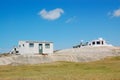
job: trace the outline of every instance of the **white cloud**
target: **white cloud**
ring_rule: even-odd
[[[120,17],[120,8],[113,11],[114,12],[110,12],[107,14],[113,17]]]
[[[120,17],[120,8],[116,10],[115,10],[113,14],[113,16],[118,17]]]
[[[65,21],[65,23],[69,23],[75,20],[76,16],[74,16],[70,18]]]
[[[56,8],[56,9],[50,11],[46,11],[46,9],[41,10],[39,13],[40,16],[45,19],[50,20],[55,20],[59,18],[60,18],[60,17],[64,12],[64,10],[60,8]]]

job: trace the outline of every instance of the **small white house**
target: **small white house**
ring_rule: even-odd
[[[102,38],[98,38],[97,40],[93,40],[89,42],[88,42],[87,46],[113,46],[111,44],[107,44],[107,42]]]
[[[113,46],[111,44],[107,44],[107,42],[102,38],[98,38],[98,39],[90,41],[85,43],[82,42],[78,45],[72,47],[75,48],[79,48],[85,46],[89,46],[93,47],[100,46]]]
[[[16,50],[18,50],[17,53],[15,54],[48,54],[48,55],[53,53],[53,42],[47,42],[43,41],[45,42],[35,41],[19,41],[18,46],[17,48],[14,48],[13,52],[16,52]]]

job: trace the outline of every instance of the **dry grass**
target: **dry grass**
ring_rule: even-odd
[[[115,57],[111,58],[108,58],[100,61],[84,63],[65,62],[58,62],[45,64],[33,65],[27,65],[13,66],[9,65],[5,66],[0,66],[0,80],[120,80],[120,57]]]

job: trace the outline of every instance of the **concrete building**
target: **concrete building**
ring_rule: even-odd
[[[16,51],[16,54],[48,54],[48,55],[53,53],[53,42],[47,42],[43,41],[45,42],[35,41],[19,41],[18,46],[18,47],[13,49],[12,53],[15,53]]]
[[[98,38],[98,39],[87,42],[83,43],[82,41],[79,45],[73,46],[73,48],[79,48],[85,46],[89,46],[93,47],[98,46],[113,46],[111,44],[107,44],[105,40],[102,38]]]
[[[87,46],[113,46],[109,44],[107,44],[107,42],[102,38],[98,38],[97,40],[93,40],[89,42],[88,42]]]

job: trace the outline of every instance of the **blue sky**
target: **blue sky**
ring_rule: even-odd
[[[120,46],[120,0],[0,0],[0,48],[0,52],[7,51],[13,47],[13,46],[17,45],[19,40],[28,40],[49,41],[53,41],[54,43],[54,48],[56,49],[60,49],[69,48],[76,44],[77,44],[81,41],[79,40],[89,41],[93,39],[98,39],[96,38],[102,37],[110,43],[117,46]]]

